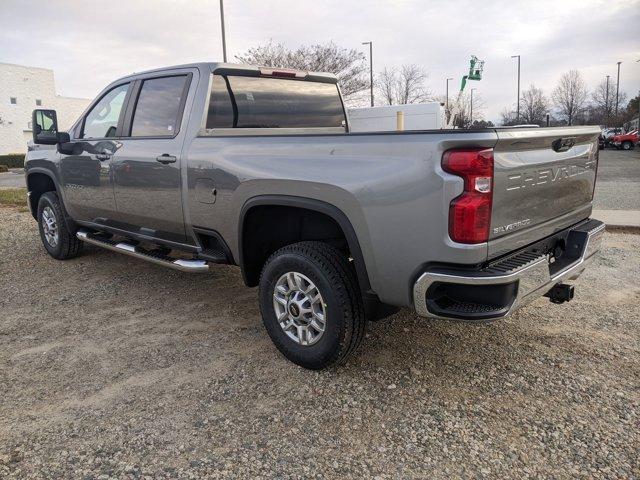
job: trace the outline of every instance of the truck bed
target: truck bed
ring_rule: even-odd
[[[240,210],[249,197],[274,194],[315,199],[336,207],[348,217],[356,232],[374,292],[381,292],[381,299],[392,304],[411,304],[409,288],[402,279],[412,278],[417,270],[433,262],[477,265],[565,228],[589,216],[595,175],[596,141],[599,130],[595,127],[573,127],[565,129],[528,128],[325,134],[277,133],[224,135],[219,133],[202,134],[193,140],[188,150],[188,184],[194,184],[199,179],[211,178],[218,187],[219,194],[214,210],[220,214],[211,215],[211,207],[198,202],[194,191],[190,190],[189,210],[192,224],[220,231],[233,250],[238,243],[236,216],[226,213]],[[465,244],[453,242],[448,233],[449,204],[463,191],[463,180],[442,170],[441,163],[444,152],[453,148],[494,148],[496,173],[495,178],[492,229],[506,228],[493,234],[487,243]],[[555,171],[563,171],[578,162],[589,164],[588,173],[551,182],[544,187],[509,190],[509,178],[518,175],[528,178],[530,170],[549,168]],[[566,152],[555,152],[551,145],[552,138],[576,137],[577,143]]]

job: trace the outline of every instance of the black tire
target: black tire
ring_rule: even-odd
[[[632,150],[633,148],[633,143],[629,141],[625,141],[624,143],[623,141],[622,148],[624,150]]]
[[[284,247],[274,253],[266,262],[260,277],[259,294],[260,307],[264,325],[270,337],[278,349],[287,359],[304,368],[315,370],[323,369],[345,360],[360,344],[364,335],[366,323],[362,299],[353,267],[348,261],[347,257],[336,248],[321,242],[306,241]],[[278,279],[287,272],[297,272],[309,278],[317,287],[324,301],[326,312],[325,331],[316,343],[311,345],[301,345],[287,336],[277,319],[274,307],[274,292]]]
[[[45,192],[40,198],[38,203],[37,216],[41,240],[46,250],[52,257],[60,260],[64,260],[76,257],[80,254],[82,250],[83,242],[70,232],[68,228],[62,206],[57,194],[54,192]],[[55,221],[57,233],[57,242],[50,242],[45,234],[45,230],[43,218],[43,213],[48,207],[47,214],[49,215],[53,214]]]

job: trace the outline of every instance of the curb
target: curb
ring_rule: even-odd
[[[614,225],[610,225],[606,224],[605,229],[607,232],[614,233],[640,234],[640,226]]]
[[[606,230],[611,232],[624,233],[640,233],[640,211],[636,210],[593,210],[591,217],[603,221],[606,225]]]

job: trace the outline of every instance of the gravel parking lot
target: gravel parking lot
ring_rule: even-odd
[[[61,263],[46,256],[30,214],[5,206],[0,212],[0,478],[343,478],[366,477],[389,478],[631,478],[640,476],[639,446],[640,366],[640,235],[606,234],[603,255],[581,279],[573,302],[555,307],[542,298],[507,320],[484,326],[424,320],[407,310],[371,326],[362,349],[345,365],[326,372],[306,372],[283,359],[269,341],[260,321],[255,290],[243,287],[238,269],[217,267],[212,275],[198,276],[171,271],[102,250],[88,249],[82,257]]]

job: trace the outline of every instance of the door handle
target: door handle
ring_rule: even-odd
[[[97,160],[103,161],[108,160],[111,158],[111,154],[105,153],[100,153],[102,154],[97,154],[95,155]]]
[[[155,158],[157,159],[155,160],[163,164],[175,163],[177,159],[176,157],[168,154],[163,154]]]

